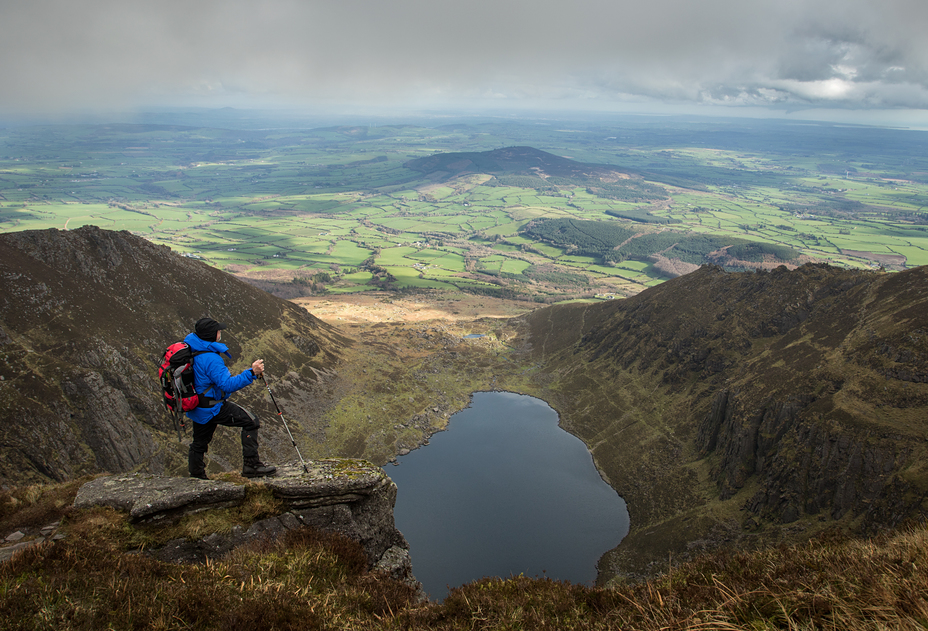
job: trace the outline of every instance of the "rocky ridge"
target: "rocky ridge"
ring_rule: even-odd
[[[274,476],[251,481],[246,485],[225,481],[161,476],[149,474],[115,475],[99,477],[81,486],[74,501],[74,508],[81,509],[104,506],[127,512],[134,524],[153,525],[174,523],[194,513],[237,506],[244,502],[248,485],[261,485],[270,491],[285,509],[279,514],[256,521],[246,528],[237,525],[228,532],[207,533],[196,539],[175,539],[145,553],[165,561],[197,563],[222,556],[238,546],[260,539],[275,539],[287,531],[307,526],[344,535],[359,542],[363,546],[371,567],[385,572],[395,578],[416,586],[406,540],[394,525],[393,512],[396,496],[396,486],[382,470],[364,461],[344,459],[328,459],[308,462],[306,473],[300,464],[283,464]]]
[[[0,234],[0,484],[20,484],[73,479],[89,473],[140,470],[158,474],[181,472],[185,466],[187,446],[178,442],[161,402],[155,367],[165,346],[186,336],[198,318],[207,315],[230,325],[224,338],[235,360],[227,363],[234,372],[242,371],[255,357],[266,357],[276,396],[286,409],[300,409],[307,418],[298,429],[307,435],[318,435],[325,429],[318,413],[328,403],[328,382],[336,372],[340,351],[350,342],[302,308],[265,293],[221,271],[130,234],[86,226],[72,231],[47,230]],[[232,436],[218,435],[209,453],[220,469],[231,469],[240,462],[239,448]],[[266,425],[262,435],[263,450],[270,459],[281,460],[290,444],[282,428]],[[274,415],[262,389],[253,387],[236,394],[236,398],[267,420]]]
[[[628,503],[632,528],[626,540],[599,564],[605,574],[646,575],[666,567],[667,556],[682,560],[704,549],[800,541],[833,527],[866,534],[928,517],[928,478],[924,473],[928,442],[928,267],[891,274],[840,269],[809,263],[793,271],[781,268],[768,272],[728,273],[711,265],[621,301],[558,306],[539,310],[524,318],[523,353],[539,363],[538,393],[560,412],[563,426],[586,442],[605,478]]]

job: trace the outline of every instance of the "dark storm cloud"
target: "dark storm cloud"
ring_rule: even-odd
[[[229,104],[248,103],[315,104],[356,102],[391,105],[452,104],[464,102],[561,102],[565,104],[663,101],[667,102],[786,107],[815,106],[858,108],[928,108],[928,4],[920,0],[703,0],[530,0],[182,0],[0,0],[0,56],[0,113],[64,111],[175,103]]]

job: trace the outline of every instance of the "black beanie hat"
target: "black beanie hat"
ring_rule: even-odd
[[[218,331],[226,329],[226,325],[218,322],[208,317],[204,317],[197,321],[195,328],[196,335],[202,340],[210,342],[216,341]]]

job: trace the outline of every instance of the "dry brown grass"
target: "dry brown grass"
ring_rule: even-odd
[[[17,528],[40,528],[60,519],[68,513],[78,489],[83,484],[95,476],[87,476],[67,483],[46,485],[31,485],[0,491],[0,533],[6,533]]]
[[[435,629],[631,629],[646,631],[702,629],[831,629],[854,630],[928,628],[928,531],[921,527],[874,540],[852,540],[831,536],[797,547],[785,547],[749,554],[711,555],[677,568],[651,581],[608,589],[592,589],[537,578],[486,579],[453,590],[444,603],[418,611],[410,628]]]
[[[35,515],[65,517],[66,539],[28,548],[0,566],[0,629],[337,629],[406,630],[497,629],[566,630],[578,629],[689,630],[839,629],[851,631],[928,628],[928,526],[920,525],[872,539],[853,539],[832,533],[799,546],[771,548],[750,553],[712,554],[679,566],[650,581],[608,588],[591,588],[543,578],[487,578],[452,590],[443,603],[420,603],[407,585],[368,571],[366,557],[357,542],[307,529],[293,532],[275,542],[264,542],[235,550],[222,560],[196,565],[163,563],[138,552],[134,528],[125,515],[109,509],[78,511],[55,509],[76,486],[61,485],[48,489],[16,492],[22,512],[4,508],[4,520]],[[267,508],[266,498],[258,492],[253,503],[257,515]]]

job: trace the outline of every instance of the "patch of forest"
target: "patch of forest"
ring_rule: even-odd
[[[642,209],[632,209],[628,210],[609,210],[605,211],[607,215],[613,216],[620,219],[624,219],[640,223],[667,224],[679,224],[683,223],[681,220],[668,217],[661,217],[653,215]]]
[[[791,261],[799,255],[791,247],[725,236],[693,234],[669,230],[643,234],[637,229],[609,222],[571,219],[549,219],[531,223],[523,230],[523,234],[564,249],[573,254],[598,257],[605,263],[615,263],[627,260],[645,260],[659,253],[666,257],[700,265],[713,262],[708,255],[727,248],[728,257],[744,261],[759,262],[772,258],[783,261]]]
[[[634,178],[625,178],[612,182],[604,182],[601,177],[575,176],[571,177],[555,176],[543,178],[536,175],[514,174],[500,174],[485,182],[484,186],[503,186],[534,189],[539,192],[561,194],[565,189],[569,191],[575,188],[584,188],[588,194],[602,198],[632,203],[652,202],[667,199],[668,195],[665,188]],[[633,220],[654,223],[679,223],[679,221],[654,217],[642,211],[636,214]]]

